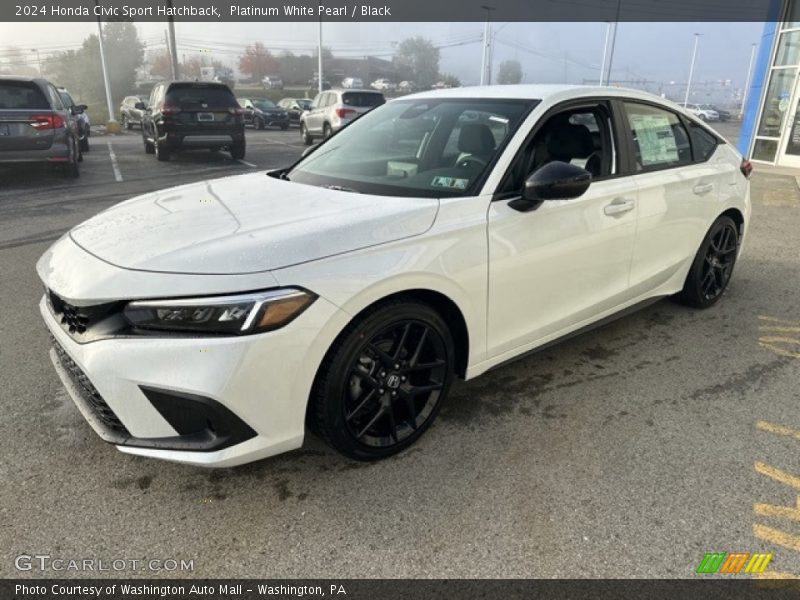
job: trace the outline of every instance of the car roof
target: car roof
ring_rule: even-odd
[[[613,87],[554,84],[519,84],[511,85],[475,86],[449,88],[422,92],[402,97],[405,99],[448,98],[525,99],[535,99],[545,101],[561,101],[575,98],[600,96],[630,98],[656,102],[673,107],[680,107],[676,103],[656,95],[632,89]]]
[[[38,77],[22,76],[6,75],[0,75],[0,81],[6,81],[29,82],[41,84],[49,84],[48,80]]]

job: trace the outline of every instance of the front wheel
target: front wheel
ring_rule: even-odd
[[[738,229],[734,221],[726,216],[720,216],[712,225],[700,246],[686,279],[683,290],[676,297],[681,303],[697,308],[708,308],[719,300],[728,286],[736,261],[739,245]]]
[[[261,130],[265,129],[265,124],[263,120],[260,118],[256,118],[255,123],[255,125],[256,129]]]
[[[310,135],[305,124],[301,122],[300,129],[301,137],[305,146],[309,146],[313,144],[313,139]]]
[[[429,306],[412,301],[396,300],[370,310],[351,325],[332,346],[321,366],[312,393],[308,415],[310,427],[335,449],[346,456],[359,460],[377,460],[396,454],[414,443],[432,423],[449,389],[454,373],[454,343],[447,324],[438,313]]]

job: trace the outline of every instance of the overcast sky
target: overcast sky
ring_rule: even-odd
[[[618,80],[645,78],[665,82],[687,80],[694,33],[701,33],[694,81],[730,79],[736,87],[744,84],[752,44],[760,40],[763,23],[626,23],[619,24],[611,78]],[[598,78],[607,26],[603,23],[501,23],[494,23],[495,37],[494,65],[508,58],[521,61],[525,82],[564,82],[577,83]],[[363,56],[369,54],[390,57],[394,44],[407,37],[421,35],[441,46],[441,70],[458,76],[465,84],[476,83],[479,77],[483,23],[324,23],[322,42],[340,56]],[[268,47],[278,49],[288,48],[300,53],[310,50],[317,43],[317,25],[313,23],[178,23],[176,29],[179,53],[190,55],[204,48],[216,59],[233,67],[245,43],[261,41]],[[96,31],[96,23],[0,23],[0,59],[6,46],[17,46],[24,49],[39,48],[43,55],[80,44],[84,37]],[[151,46],[162,46],[166,23],[139,23],[140,36]]]

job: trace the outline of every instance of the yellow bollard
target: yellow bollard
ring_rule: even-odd
[[[121,131],[121,127],[120,123],[115,120],[111,120],[106,123],[106,132],[110,134],[119,134]]]

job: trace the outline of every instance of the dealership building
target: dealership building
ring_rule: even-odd
[[[770,12],[765,23],[752,73],[751,83],[744,112],[739,144],[739,150],[754,161],[789,167],[800,167],[800,52],[800,0],[771,1]]]

